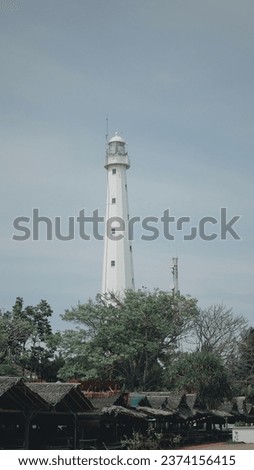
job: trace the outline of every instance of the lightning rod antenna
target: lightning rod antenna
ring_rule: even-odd
[[[179,294],[178,274],[178,257],[174,257],[173,259],[172,257],[172,265],[173,283],[173,293],[177,295],[178,294]]]
[[[106,154],[107,156],[108,146],[108,114],[106,114],[106,127],[105,142],[105,146]]]

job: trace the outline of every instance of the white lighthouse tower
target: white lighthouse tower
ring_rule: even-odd
[[[132,251],[132,245],[128,235],[128,223],[129,217],[127,184],[126,171],[130,166],[128,154],[125,148],[125,142],[123,138],[117,134],[108,141],[106,156],[105,167],[107,171],[107,199],[105,229],[103,271],[102,294],[111,293],[122,296],[125,289],[134,289],[134,281]]]

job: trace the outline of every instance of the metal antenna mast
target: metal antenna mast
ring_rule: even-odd
[[[173,283],[173,293],[178,294],[179,292],[178,275],[178,257],[174,257],[173,259],[172,257],[172,265]]]
[[[106,114],[106,127],[105,142],[105,148],[106,154],[107,156],[108,146],[108,114]]]

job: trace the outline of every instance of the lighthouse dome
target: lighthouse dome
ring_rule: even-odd
[[[125,144],[125,140],[119,135],[118,136],[117,131],[114,136],[109,140],[109,144],[113,142],[117,142]]]
[[[109,155],[120,155],[122,156],[126,154],[125,147],[125,140],[120,136],[116,133],[115,132],[115,136],[110,139],[108,143],[108,149]]]

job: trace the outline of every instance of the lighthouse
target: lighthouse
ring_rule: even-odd
[[[102,294],[113,293],[121,297],[126,289],[134,289],[133,259],[132,256],[132,245],[128,235],[129,208],[128,205],[128,191],[126,170],[130,168],[130,163],[128,154],[125,147],[126,143],[124,139],[116,133],[108,142],[106,151],[105,168],[107,172],[107,191],[106,214],[105,227],[104,250],[102,286]]]

